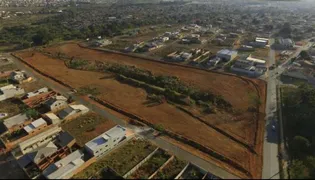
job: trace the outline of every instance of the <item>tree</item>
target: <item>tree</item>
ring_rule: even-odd
[[[24,112],[28,118],[36,119],[39,115],[39,114],[35,109],[27,108],[29,109],[25,109]]]
[[[312,59],[310,57],[310,56],[307,51],[301,51],[300,55],[303,59],[308,60]]]
[[[290,149],[293,156],[294,157],[298,158],[302,158],[306,156],[310,150],[310,144],[309,140],[304,137],[300,136],[295,136],[292,141],[291,144]]]
[[[290,168],[290,174],[292,179],[305,179],[309,177],[309,175],[307,171],[307,168],[303,162],[299,160],[294,160],[291,165]]]
[[[32,38],[33,41],[35,45],[43,45],[54,39],[52,35],[46,27],[42,28],[40,28]]]

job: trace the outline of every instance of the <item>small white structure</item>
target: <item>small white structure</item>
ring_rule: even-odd
[[[10,79],[13,81],[17,83],[20,83],[28,77],[26,76],[24,71],[13,71],[10,75]]]
[[[48,123],[53,124],[59,124],[61,121],[58,116],[53,113],[46,113],[44,116],[44,117],[47,121]]]
[[[235,59],[238,54],[238,52],[236,51],[226,49],[222,49],[224,50],[219,50],[221,51],[217,52],[217,57],[221,58],[222,60],[227,62],[232,60]]]
[[[61,119],[68,119],[68,118],[76,116],[85,114],[85,113],[89,112],[89,109],[83,105],[68,105],[70,106],[57,113],[57,116]]]
[[[102,134],[85,144],[85,149],[94,156],[98,158],[102,156],[118,144],[126,135],[126,129],[123,127],[118,125],[114,127],[106,132]]]
[[[252,56],[250,56],[245,59],[248,61],[250,61],[258,65],[258,64],[263,65],[267,64],[266,63],[266,61],[264,60],[259,59],[251,57]]]
[[[28,117],[27,118],[26,114],[19,114],[17,115],[16,115],[7,119],[3,120],[3,123],[6,128],[9,132],[13,131],[17,129],[23,128],[23,127],[30,122],[27,121],[30,121]]]
[[[34,121],[30,124],[24,127],[23,129],[29,134],[30,134],[36,131],[36,130],[40,130],[40,128],[42,128],[43,126],[43,128],[47,126],[47,122],[42,118],[40,118]]]
[[[21,95],[25,93],[24,89],[18,87],[11,84],[0,88],[0,101],[1,101],[11,98],[15,96]]]
[[[48,92],[50,90],[46,87],[39,89],[35,91],[27,93],[25,96],[25,98],[28,98],[36,96],[40,94]]]
[[[48,168],[43,171],[43,175],[48,179],[70,179],[74,174],[76,170],[82,166],[85,162],[83,159],[84,158],[84,154],[79,150],[77,150],[75,151],[64,158],[49,166],[48,167]]]

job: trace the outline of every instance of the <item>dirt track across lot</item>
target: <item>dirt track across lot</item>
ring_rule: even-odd
[[[77,44],[64,44],[64,45],[47,48],[43,50],[52,53],[62,52],[68,56],[94,61],[94,60],[117,63],[136,66],[140,68],[149,70],[156,74],[160,74],[177,76],[184,82],[195,86],[204,91],[210,91],[221,95],[236,108],[243,112],[239,119],[233,120],[233,114],[219,114],[203,116],[204,119],[212,123],[225,130],[230,134],[254,146],[258,155],[254,155],[241,145],[221,134],[171,105],[166,103],[153,107],[149,107],[145,104],[147,96],[146,92],[142,89],[133,87],[126,84],[122,84],[115,80],[111,74],[93,72],[81,71],[69,69],[65,66],[63,61],[46,56],[38,52],[24,52],[18,53],[18,55],[41,71],[75,88],[78,88],[90,85],[99,89],[101,93],[98,97],[132,112],[143,117],[154,124],[159,124],[169,130],[189,138],[212,149],[233,160],[245,168],[249,170],[254,178],[259,178],[261,169],[262,161],[260,156],[262,151],[260,145],[254,145],[257,139],[262,138],[263,123],[260,120],[259,126],[255,123],[260,117],[253,121],[253,114],[245,113],[249,106],[249,93],[258,93],[263,103],[261,110],[263,113],[265,98],[265,83],[261,81],[241,78],[231,75],[227,75],[195,69],[187,67],[174,66],[132,57],[111,53],[107,53],[79,47]]]

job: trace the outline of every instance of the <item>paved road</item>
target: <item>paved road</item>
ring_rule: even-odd
[[[169,151],[178,157],[182,159],[192,163],[202,168],[219,177],[226,179],[238,179],[240,178],[232,174],[210,162],[206,161],[199,157],[194,155],[189,152],[178,147],[159,137],[155,138],[150,131],[145,131],[151,133],[146,133],[141,129],[137,127],[126,124],[124,120],[120,119],[104,110],[104,109],[96,105],[89,102],[82,98],[73,95],[69,89],[56,83],[52,81],[48,81],[43,79],[44,77],[39,74],[35,72],[29,67],[22,63],[17,59],[9,55],[5,55],[12,59],[19,69],[25,70],[30,76],[34,77],[45,86],[49,87],[55,91],[59,92],[68,97],[70,96],[76,101],[86,106],[95,112],[111,120],[116,123],[127,127],[132,129],[136,132],[139,132],[139,135],[149,140],[158,146]],[[145,130],[150,130],[151,128],[146,127]]]
[[[265,179],[279,179],[280,177],[278,173],[279,171],[279,162],[277,157],[278,151],[278,137],[277,132],[272,130],[272,125],[276,126],[277,122],[276,117],[277,106],[276,93],[276,85],[275,70],[269,70],[267,75],[267,89],[266,112],[266,121],[264,142],[263,151],[263,171],[262,178]],[[269,66],[273,64],[275,64],[275,51],[270,48],[269,57],[269,63],[268,61]],[[274,41],[272,38],[271,43],[271,45]]]
[[[264,153],[263,154],[263,170],[262,179],[280,179],[279,170],[279,161],[278,156],[279,152],[278,151],[279,144],[284,141],[281,139],[279,143],[279,131],[281,133],[283,132],[282,128],[281,123],[278,122],[277,111],[277,95],[276,93],[277,89],[277,85],[280,84],[278,77],[288,66],[289,61],[293,58],[298,56],[302,50],[306,50],[313,44],[309,43],[304,46],[298,48],[296,52],[284,63],[273,70],[269,70],[266,75],[267,75],[266,82],[267,80],[267,92],[266,113],[266,117],[265,136],[263,149]],[[269,63],[268,61],[269,66],[275,63],[275,51],[270,48],[269,59]],[[274,132],[272,129],[273,125],[277,128]],[[275,42],[272,38],[271,43]]]

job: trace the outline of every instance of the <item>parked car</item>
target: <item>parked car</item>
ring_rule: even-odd
[[[0,113],[0,119],[2,119],[8,116],[8,113]]]

